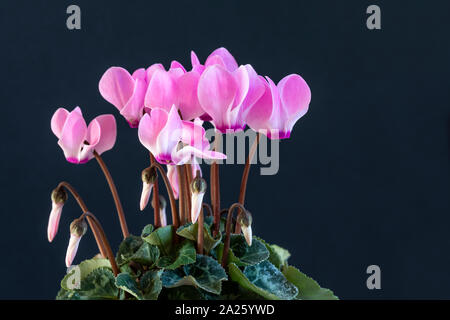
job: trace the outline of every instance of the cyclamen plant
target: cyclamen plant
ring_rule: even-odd
[[[66,182],[60,182],[51,194],[52,206],[48,226],[48,240],[52,242],[57,233],[63,206],[70,193],[79,204],[82,214],[70,224],[70,238],[65,260],[67,267],[71,267],[81,239],[89,227],[93,232],[100,254],[71,268],[61,283],[61,288],[56,299],[337,299],[330,290],[321,288],[315,281],[287,263],[290,253],[277,245],[272,245],[253,235],[252,216],[244,204],[250,165],[262,133],[270,139],[288,139],[296,121],[307,112],[312,94],[304,79],[295,74],[288,75],[276,85],[270,78],[258,75],[251,65],[239,66],[233,56],[223,47],[211,52],[205,63],[201,64],[195,53],[191,53],[192,69],[188,72],[178,61],[173,61],[168,71],[160,63],[131,73],[120,67],[110,67],[99,81],[99,91],[105,99],[116,107],[132,128],[138,128],[138,139],[149,152],[150,166],[142,171],[142,190],[139,207],[142,212],[147,206],[152,195],[153,223],[144,227],[140,235],[130,235],[116,186],[101,154],[113,148],[116,140],[116,123],[113,115],[99,115],[87,125],[78,106],[70,112],[63,108],[57,109],[51,120],[51,127],[68,162],[82,164],[95,158],[104,174],[114,199],[124,240],[115,255],[99,220],[88,208],[73,186]],[[217,140],[219,136],[244,130],[247,125],[257,133],[257,137],[248,154],[243,173],[238,201],[227,208],[220,207],[219,161],[226,158],[217,144],[211,150],[202,121],[208,121],[214,126]],[[203,200],[208,187],[197,158],[211,160],[210,173],[210,205]],[[169,199],[172,224],[168,224],[166,200],[159,193],[159,178],[163,180]]]

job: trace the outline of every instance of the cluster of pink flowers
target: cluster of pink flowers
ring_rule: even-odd
[[[138,137],[143,146],[148,149],[158,162],[167,166],[169,178],[176,198],[178,194],[178,179],[176,165],[191,163],[194,175],[200,168],[195,161],[195,157],[206,159],[226,159],[224,154],[210,150],[210,144],[205,135],[202,121],[209,121],[219,133],[232,133],[243,130],[248,126],[255,131],[263,133],[272,139],[288,139],[296,121],[307,112],[311,98],[310,88],[300,75],[294,74],[286,76],[276,85],[270,78],[259,75],[250,64],[239,66],[234,57],[223,47],[212,52],[202,65],[195,53],[191,52],[192,69],[188,71],[180,62],[173,61],[167,71],[162,64],[154,64],[147,68],[138,69],[131,74],[122,67],[111,67],[103,75],[99,83],[99,90],[103,98],[115,106],[133,129],[138,127]],[[63,150],[67,161],[78,164],[85,163],[94,157],[94,152],[100,154],[114,147],[116,136],[116,124],[113,115],[102,115],[94,118],[88,126],[82,115],[80,108],[76,107],[72,112],[61,108],[56,111],[51,121],[52,130],[59,140],[58,143]],[[53,239],[59,220],[60,210],[56,208],[50,218],[49,231],[49,239]],[[141,211],[147,204],[152,189],[144,185],[144,195],[141,199]]]
[[[254,131],[277,132],[279,138],[288,138],[295,122],[307,112],[311,97],[311,93],[307,84],[299,75],[291,74],[282,79],[277,85],[268,77],[264,78],[256,73],[250,64],[239,66],[233,56],[223,47],[212,52],[203,66],[193,51],[191,55],[192,70],[188,71],[177,61],[173,61],[168,71],[160,64],[154,64],[146,69],[138,69],[131,74],[121,67],[112,67],[105,72],[99,83],[99,90],[103,97],[117,108],[133,128],[138,127],[142,118],[153,109],[161,109],[169,113],[174,105],[179,112],[183,120],[188,121],[198,118],[210,121],[216,129],[223,133],[233,132],[243,130],[247,123]]]

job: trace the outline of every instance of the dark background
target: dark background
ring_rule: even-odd
[[[98,81],[108,66],[119,65],[131,70],[160,62],[167,66],[173,58],[190,67],[189,50],[195,50],[202,62],[213,49],[222,46],[228,48],[240,64],[251,63],[260,74],[269,75],[276,82],[289,73],[300,73],[313,90],[310,111],[295,126],[291,139],[282,141],[280,146],[281,168],[276,176],[261,176],[255,166],[251,171],[246,205],[253,213],[255,234],[292,251],[290,262],[344,299],[378,298],[449,298],[450,277],[449,154],[449,5],[443,1],[217,1],[4,1],[0,4],[2,135],[1,177],[0,298],[54,299],[65,271],[64,257],[69,235],[69,224],[80,212],[74,200],[70,199],[64,208],[59,232],[52,245],[47,242],[46,227],[51,206],[50,191],[63,179],[72,183],[85,199],[88,206],[101,220],[114,249],[120,244],[121,234],[111,194],[96,162],[80,165],[67,163],[50,128],[51,115],[59,107],[71,108],[80,105],[88,122],[98,114],[113,113],[118,121],[118,138],[114,149],[104,154],[120,193],[131,232],[138,233],[144,225],[152,221],[152,210],[137,211],[141,188],[140,171],[148,165],[147,151],[139,143],[136,130],[130,129],[114,107],[105,101],[98,92]],[[223,166],[221,173],[223,206],[237,200],[243,165]],[[71,31],[66,28],[66,7],[71,4],[80,5],[82,15],[82,30]],[[371,31],[366,28],[366,9],[371,3],[381,6],[382,30]],[[89,232],[81,243],[75,264],[96,254],[96,244]],[[382,290],[368,290],[366,268],[372,264],[380,265]]]

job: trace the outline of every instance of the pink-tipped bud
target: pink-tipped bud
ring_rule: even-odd
[[[49,242],[52,242],[57,233],[60,219],[63,206],[66,201],[68,197],[66,192],[64,188],[60,187],[53,190],[51,195],[52,203],[52,209],[49,218],[47,233]]]
[[[166,208],[167,204],[165,198],[161,195],[159,195],[159,204],[160,222],[162,227],[167,226]],[[152,205],[153,207],[153,202]]]
[[[77,219],[71,223],[70,228],[70,234],[71,234],[68,247],[67,249],[65,261],[67,268],[71,266],[77,252],[79,244],[80,241],[82,236],[86,233],[87,229],[87,225],[83,218],[82,220],[81,220]]]
[[[149,201],[152,189],[157,177],[156,169],[154,168],[149,167],[145,169],[143,169],[141,177],[142,177],[143,185],[140,202],[140,210],[143,211],[147,205]]]
[[[252,230],[251,226],[252,222],[252,215],[246,210],[240,212],[237,218],[237,224],[238,222],[241,226],[241,230],[248,245],[251,246],[252,244]]]
[[[192,192],[191,201],[191,220],[194,224],[197,220],[201,211],[203,198],[207,188],[207,184],[205,180],[197,173],[197,176],[192,180],[191,185],[191,194]]]

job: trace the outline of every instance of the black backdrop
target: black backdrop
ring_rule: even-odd
[[[288,73],[300,73],[312,89],[311,111],[295,125],[291,139],[283,141],[280,146],[281,165],[276,176],[260,176],[258,169],[251,170],[247,205],[254,215],[254,229],[257,234],[290,250],[292,263],[343,298],[449,298],[450,275],[449,198],[449,47],[448,34],[449,4],[443,1],[230,1],[4,1],[0,4],[2,133],[1,181],[0,298],[54,298],[65,271],[64,258],[68,237],[68,224],[80,212],[72,199],[64,208],[60,231],[52,244],[47,243],[46,227],[50,205],[50,192],[60,180],[66,179],[79,189],[91,209],[102,221],[114,248],[118,246],[121,235],[111,195],[95,161],[76,166],[66,162],[50,129],[50,118],[57,107],[81,106],[87,119],[103,113],[114,113],[118,121],[118,138],[115,148],[104,155],[117,184],[127,216],[130,230],[135,233],[153,218],[151,212],[139,213],[140,172],[148,163],[146,150],[139,144],[135,130],[130,129],[113,106],[102,99],[97,88],[100,77],[109,66],[119,65],[131,70],[158,62],[168,65],[173,58],[189,66],[189,52],[194,49],[202,61],[215,47],[226,46],[241,63],[251,63],[260,74],[270,75],[276,82]],[[242,165],[222,169],[222,201],[226,204],[236,200]],[[73,2],[82,8],[82,30],[70,32],[66,27],[66,7]],[[382,30],[370,31],[366,28],[366,7],[378,3],[382,14]],[[382,273],[382,290],[366,289],[366,267],[372,264],[380,265]],[[82,241],[75,263],[96,254],[94,238],[89,233]]]

